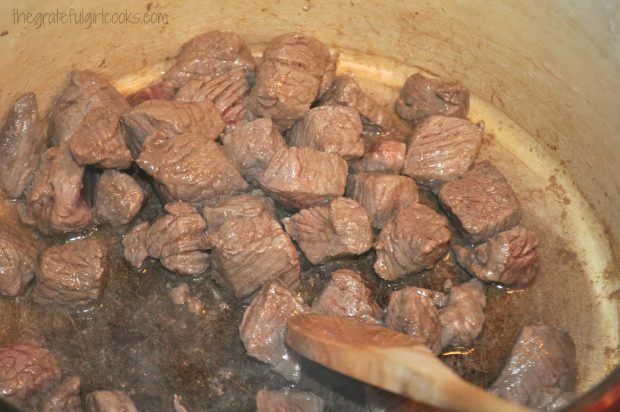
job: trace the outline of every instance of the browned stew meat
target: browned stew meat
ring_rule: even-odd
[[[138,412],[131,398],[124,391],[94,391],[86,396],[85,404],[86,406],[86,412]]]
[[[381,321],[383,317],[383,311],[375,301],[370,288],[365,285],[362,277],[360,274],[348,269],[342,269],[333,272],[323,291],[315,300],[312,305],[312,311],[319,314],[353,317],[357,317],[372,323],[377,323]]]
[[[38,251],[31,238],[23,231],[4,225],[0,225],[0,296],[16,296],[22,293],[34,276],[37,264],[37,259]]]
[[[47,305],[57,305],[77,307],[88,307],[94,305],[102,296],[106,286],[109,273],[108,252],[107,245],[100,238],[92,237],[87,239],[79,239],[60,245],[51,246],[41,254],[35,286],[32,295],[34,302]]]
[[[429,347],[447,363],[490,348],[480,343],[497,316],[487,315],[501,289],[494,287],[536,287],[539,242],[535,232],[522,226],[519,198],[500,170],[505,166],[478,158],[484,136],[484,121],[468,118],[469,92],[463,84],[412,74],[391,107],[375,99],[351,73],[336,73],[338,55],[316,38],[300,33],[286,33],[272,39],[256,62],[245,40],[233,32],[210,31],[189,40],[166,72],[126,98],[106,77],[88,70],[72,70],[46,116],[39,116],[35,93],[24,93],[10,107],[0,132],[0,200],[4,208],[0,225],[0,297],[10,310],[0,315],[0,398],[27,410],[50,412],[130,412],[139,410],[292,412],[433,410],[346,379],[298,356],[284,343],[288,318],[308,312],[350,317],[403,332]],[[497,395],[540,410],[554,410],[572,399],[574,389],[575,348],[568,334],[551,326],[524,326],[502,372],[497,375],[489,365],[475,366],[466,378],[487,385]],[[497,351],[481,354],[490,359]]]
[[[298,412],[323,412],[325,409],[325,401],[320,397],[310,392],[295,390],[291,390],[287,388],[280,390],[260,390],[256,396],[256,412],[273,412],[277,411]]]
[[[80,394],[81,384],[79,377],[71,377],[64,380],[61,385],[50,392],[43,402],[41,412],[81,412],[82,410]]]
[[[36,99],[34,93],[27,93],[18,98],[7,114],[4,124],[0,130],[0,157],[1,161],[0,174],[0,188],[8,197],[19,198],[31,181],[33,172],[38,168],[41,154],[46,148],[46,138],[43,132]]]
[[[400,92],[400,95],[396,102],[395,108],[398,114],[403,118],[412,122],[417,122],[431,116],[436,115],[451,116],[465,118],[469,108],[469,91],[459,82],[445,82],[440,80],[427,78],[419,73],[412,75],[407,79]]]
[[[289,218],[281,219],[287,232],[297,243],[307,259],[314,264],[321,263],[334,258],[349,255],[361,255],[372,248],[372,228],[366,211],[354,200],[343,197],[338,197],[328,203],[302,210]]]
[[[500,396],[539,410],[554,410],[562,407],[574,397],[573,390],[576,376],[575,347],[573,341],[567,333],[558,329],[542,325],[524,326],[505,366],[489,390]]]
[[[51,353],[37,343],[29,342],[18,342],[8,346],[0,348],[0,397],[20,403],[25,402],[36,392],[59,381],[61,374],[57,361]]]

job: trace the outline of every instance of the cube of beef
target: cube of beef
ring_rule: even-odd
[[[486,306],[486,297],[481,283],[478,280],[474,279],[466,283],[453,287],[450,291],[450,295],[448,303],[440,312],[439,316],[442,326],[441,344],[444,349],[451,347],[471,347],[482,330],[485,320],[484,310]]]
[[[329,281],[322,292],[312,305],[312,311],[319,314],[341,316],[356,317],[374,323],[381,321],[383,313],[382,309],[376,303],[371,295],[371,291],[364,283],[360,274],[348,269],[341,269],[332,273]]]
[[[129,106],[124,96],[101,75],[90,71],[72,70],[69,76],[69,81],[55,101],[50,111],[48,130],[52,144],[56,145],[70,140],[87,114],[92,110],[98,108],[106,108],[119,115],[128,110]],[[117,126],[113,121],[99,124],[111,129],[104,132],[110,135]]]
[[[18,98],[8,112],[4,123],[0,131],[0,158],[2,162],[0,169],[0,189],[5,192],[8,197],[19,198],[32,180],[32,176],[39,166],[40,157],[46,147],[46,138],[43,133],[36,100],[34,93],[26,93]]]
[[[0,348],[0,396],[4,399],[18,403],[26,402],[36,392],[60,381],[61,373],[55,358],[48,350],[36,343],[30,342],[19,342]]]
[[[160,132],[171,138],[184,134],[195,135],[197,139],[206,140],[215,140],[224,129],[225,125],[218,110],[210,100],[199,102],[190,102],[155,100],[150,100],[144,102],[122,116],[123,133],[134,158],[139,157],[143,149],[145,138],[156,132]]]
[[[138,269],[141,268],[144,261],[148,256],[147,243],[147,235],[150,228],[150,222],[142,222],[134,227],[125,234],[122,241],[124,257],[131,264]]]
[[[282,221],[288,234],[297,242],[307,259],[314,265],[336,257],[351,255],[359,255],[369,250],[372,246],[372,228],[366,211],[355,201],[344,197],[339,197],[326,204],[304,209],[289,218],[284,218]]]
[[[91,237],[49,247],[42,254],[36,279],[36,283],[33,293],[34,301],[41,304],[47,304],[59,306],[68,306],[76,308],[89,307],[98,302],[102,297],[107,283],[109,266],[108,261],[108,250],[104,241],[98,238]]]
[[[378,172],[392,174],[399,174],[405,162],[406,144],[402,142],[394,140],[389,140],[381,138],[370,138],[365,140],[365,150],[362,158],[351,163],[350,166],[356,172]]]
[[[251,113],[251,118],[269,117],[274,120],[274,125],[281,131],[287,130],[310,109],[311,103],[316,99],[321,81],[305,71],[272,61],[264,61],[258,67],[256,83],[250,92],[248,106]]]
[[[209,266],[208,256],[208,241],[206,231],[207,226],[204,219],[195,208],[184,202],[168,203],[165,207],[166,214],[153,222],[146,235],[146,247],[149,256],[158,259],[163,266],[172,271],[188,275],[199,275],[205,272]],[[137,262],[142,255],[139,252],[135,259]],[[135,237],[140,240],[140,233],[138,232]]]
[[[403,289],[392,292],[390,296],[385,320],[386,326],[397,331],[408,334],[421,343],[427,346],[432,351],[437,354],[441,348],[441,336],[442,330],[439,313],[433,303],[432,298],[432,292],[427,289],[412,287],[408,287]]]
[[[565,332],[559,329],[543,325],[523,327],[519,336],[504,367],[497,378],[489,389],[491,393],[535,409],[548,411],[563,408],[574,396],[576,369],[576,357],[575,346],[570,336]]]
[[[227,289],[232,291],[236,297],[241,297],[249,294],[271,279],[281,279],[285,284],[290,286],[296,284],[299,279],[300,267],[296,250],[290,238],[283,230],[276,220],[269,216],[262,215],[255,217],[233,217],[226,219],[215,233],[210,234],[210,243],[213,248],[212,256],[213,274],[217,282]]]
[[[214,233],[223,225],[226,220],[239,217],[248,217],[253,218],[262,217],[273,218],[275,215],[275,206],[272,200],[264,195],[261,191],[257,190],[249,194],[244,194],[223,200],[215,207],[204,207],[203,214],[207,222],[209,233]]]
[[[69,148],[76,162],[81,166],[92,165],[104,168],[126,168],[132,163],[132,156],[125,142],[120,126],[118,107],[99,107],[91,110],[84,116],[69,140]]]
[[[183,44],[181,52],[174,65],[164,74],[163,79],[171,81],[179,89],[191,80],[201,80],[224,74],[236,69],[242,68],[250,80],[254,76],[255,62],[251,52],[242,38],[235,33],[229,32],[212,31],[196,36]]]
[[[485,282],[496,282],[511,286],[521,287],[529,284],[534,280],[538,267],[537,251],[538,239],[535,233],[520,226],[516,226],[511,229],[496,234],[487,241],[473,248],[461,245],[454,245],[453,249],[460,265],[464,267],[472,275]]]
[[[374,227],[380,229],[384,226],[386,221],[393,215],[398,208],[405,207],[417,202],[418,198],[418,189],[414,181],[410,178],[403,176],[390,174],[372,173],[358,173],[351,176],[348,183],[347,192],[347,196],[352,198],[365,208],[368,213],[371,222]]]
[[[303,70],[321,81],[319,91],[319,95],[325,92],[331,85],[335,77],[336,64],[338,55],[330,53],[329,49],[320,41],[312,37],[299,33],[293,33],[284,34],[273,38],[269,43],[263,53],[263,61],[274,61],[285,65]]]
[[[364,145],[361,139],[362,125],[359,114],[356,109],[340,106],[322,106],[310,110],[291,130],[289,134],[289,142],[292,147],[310,147],[324,152],[337,154],[347,161],[361,157],[364,152]]]
[[[452,117],[438,116],[432,116],[420,122],[415,128],[409,139],[405,163],[402,172],[413,178],[419,183],[434,189],[437,189],[446,182],[460,178],[472,165],[476,157],[482,141],[483,124],[476,125],[466,120]]]
[[[401,90],[395,106],[397,113],[403,118],[409,121],[416,122],[433,115],[439,115],[465,118],[468,112],[469,106],[469,91],[459,82],[445,82],[441,80],[426,78],[418,72],[408,77]]]
[[[322,152],[309,148],[288,148],[280,151],[274,156],[258,179],[263,189],[275,199],[286,206],[297,208],[303,208],[315,205],[344,194],[347,177],[347,163],[340,157],[336,155]]]
[[[254,117],[268,117],[273,119],[274,123],[281,131],[289,128],[310,109],[311,103],[330,86],[335,74],[336,56],[332,56],[326,46],[316,39],[297,33],[288,33],[272,39],[263,53],[263,62],[258,66],[256,82],[250,93],[249,108]]]
[[[293,294],[282,282],[276,280],[264,286],[256,296],[246,310],[240,328],[240,336],[247,352],[251,356],[270,365],[271,369],[291,381],[298,382],[301,377],[301,366],[289,349],[285,345],[284,337],[286,329],[286,322],[292,316],[306,312],[308,309],[301,299]]]
[[[86,395],[85,402],[86,412],[138,412],[133,402],[127,393],[123,391],[95,391]]]
[[[477,164],[460,179],[445,184],[439,192],[439,199],[442,204],[451,214],[455,216],[466,235],[474,242],[481,242],[500,232],[508,230],[517,224],[521,217],[521,210],[519,201],[514,191],[504,177],[494,165],[488,161],[484,161]]]
[[[43,412],[83,412],[80,394],[81,382],[79,377],[71,377],[64,380],[61,385],[48,394],[43,403],[41,410]]]
[[[373,98],[363,91],[355,80],[351,75],[341,75],[336,77],[331,88],[324,93],[321,97],[321,103],[324,105],[336,105],[345,106],[356,109],[361,116],[366,120],[378,126],[384,130],[394,127],[394,117],[391,111],[381,105]]]
[[[196,205],[202,205],[214,203],[223,196],[237,194],[246,191],[249,187],[230,158],[225,152],[222,146],[201,136],[189,134],[184,134],[174,138],[167,138],[159,134],[154,134],[147,139],[144,149],[136,163],[160,185],[173,199],[186,201]]]
[[[175,86],[173,82],[169,80],[163,80],[154,82],[127,96],[128,103],[132,106],[137,106],[144,101],[153,100],[172,100],[175,96]]]
[[[296,390],[292,390],[289,388],[284,388],[279,390],[267,390],[263,389],[258,391],[256,398],[256,412],[274,412],[278,411],[295,412],[323,412],[325,408],[325,403],[323,399],[311,392]]]
[[[95,223],[109,225],[113,227],[118,227],[127,224],[132,221],[141,208],[145,198],[145,193],[142,187],[130,175],[113,170],[106,170],[101,176],[97,184],[94,200],[94,209],[93,213]]]
[[[247,180],[253,183],[257,183],[257,178],[263,171],[269,162],[279,150],[287,148],[287,145],[280,133],[273,125],[272,120],[267,118],[262,118],[249,122],[239,123],[233,130],[223,136],[222,141],[225,150],[228,154],[235,162],[241,173]]]
[[[451,234],[447,226],[448,220],[425,205],[414,203],[409,206],[398,209],[395,213],[386,223],[380,234],[375,246],[377,256],[374,266],[375,272],[381,277],[387,280],[395,280],[409,273],[430,269],[447,251]]]
[[[5,296],[16,296],[22,293],[27,285],[34,277],[36,268],[38,251],[30,238],[26,234],[21,232],[6,225],[0,225],[0,295]]]
[[[175,96],[175,100],[190,102],[198,102],[208,100],[212,101],[226,124],[233,124],[246,119],[248,99],[250,87],[246,71],[240,67],[223,74],[211,77],[207,77],[201,80],[191,80],[182,87]]]
[[[33,224],[44,234],[56,234],[81,231],[89,226],[92,222],[91,210],[82,195],[84,169],[76,164],[66,145],[52,147],[46,150],[42,156],[40,166],[33,179],[31,187],[25,193],[25,207],[21,216],[24,223]]]

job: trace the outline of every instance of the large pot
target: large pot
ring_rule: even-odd
[[[383,81],[389,96],[410,73],[421,70],[449,79],[460,79],[474,94],[471,117],[486,119],[489,131],[495,135],[488,154],[502,160],[510,181],[520,189],[528,224],[538,226],[542,237],[542,268],[537,292],[515,297],[520,305],[541,305],[537,319],[567,328],[575,340],[580,368],[578,389],[581,394],[603,380],[619,364],[620,242],[620,103],[620,33],[620,5],[610,1],[591,2],[451,1],[266,0],[209,1],[197,0],[129,4],[121,0],[88,0],[75,7],[70,1],[11,1],[0,6],[0,113],[22,92],[32,90],[37,94],[41,110],[45,111],[71,68],[95,69],[116,80],[116,85],[126,91],[144,84],[165,68],[182,43],[196,34],[215,28],[239,32],[257,51],[276,34],[297,30],[315,36],[341,52],[340,71],[353,71],[360,77]],[[25,16],[18,13],[68,11],[73,6],[76,13],[105,11],[158,12],[167,13],[167,23],[137,24],[81,24],[46,21],[39,27],[24,23]]]

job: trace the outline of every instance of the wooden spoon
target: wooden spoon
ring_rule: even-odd
[[[302,355],[324,366],[367,383],[436,407],[455,412],[523,412],[532,410],[499,398],[463,380],[440,360],[425,346],[413,340],[410,336],[382,327],[371,325],[353,318],[310,314],[295,316],[289,319],[286,335],[287,344]]]

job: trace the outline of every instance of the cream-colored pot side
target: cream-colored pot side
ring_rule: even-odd
[[[390,100],[409,73],[420,70],[448,79],[460,79],[474,95],[470,118],[487,120],[487,131],[496,136],[482,156],[504,160],[502,169],[513,184],[523,190],[526,220],[531,226],[541,224],[542,246],[553,252],[542,254],[541,292],[521,299],[524,305],[544,305],[548,310],[539,320],[553,322],[567,328],[576,341],[580,368],[580,391],[590,388],[619,363],[620,276],[615,256],[620,257],[620,35],[620,3],[611,1],[586,2],[484,1],[374,1],[347,0],[291,1],[171,1],[165,2],[83,1],[77,6],[68,1],[8,1],[0,5],[0,110],[3,114],[14,99],[26,90],[36,92],[43,113],[72,68],[97,70],[115,80],[117,87],[127,90],[152,77],[176,55],[181,44],[195,35],[211,29],[238,31],[259,54],[262,46],[277,34],[296,30],[315,36],[342,54],[339,71],[353,71],[363,80],[381,81],[386,89],[374,91]],[[39,28],[14,21],[16,13],[68,11],[71,7],[78,11],[106,11],[166,12],[168,24],[95,24],[86,29],[85,24],[44,24]],[[561,251],[570,250],[568,260],[559,255]],[[554,249],[559,238],[564,242],[562,249]]]

